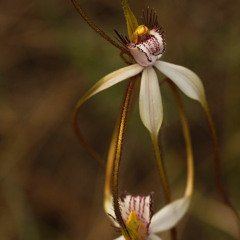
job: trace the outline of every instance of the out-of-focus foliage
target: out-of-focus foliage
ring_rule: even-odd
[[[102,199],[104,179],[104,171],[81,146],[74,134],[71,125],[71,115],[78,98],[94,83],[103,76],[124,65],[119,56],[119,52],[93,32],[82,20],[68,0],[31,1],[27,0],[14,1],[1,0],[0,5],[0,240],[38,240],[42,239],[71,240],[112,239],[116,234],[102,208]],[[239,91],[240,85],[240,35],[239,16],[240,2],[232,0],[199,1],[195,0],[146,0],[142,1],[130,0],[131,7],[140,20],[141,10],[147,6],[154,7],[157,11],[160,23],[166,32],[167,48],[163,59],[192,69],[200,76],[204,84],[217,129],[220,142],[225,183],[234,205],[239,207],[240,197],[239,153],[240,135],[239,121],[240,97]],[[231,216],[219,202],[213,179],[212,144],[204,113],[198,104],[183,97],[192,134],[196,167],[196,193],[188,217],[180,224],[178,232],[182,239],[207,239],[230,240],[235,231]],[[120,177],[120,190],[144,194],[154,191],[155,209],[164,204],[158,175],[148,134],[140,122],[137,109],[133,107],[126,135]],[[122,83],[92,99],[82,108],[79,119],[84,135],[102,155],[106,157],[112,131],[120,109],[126,83]],[[163,85],[162,90],[166,113],[161,136],[165,162],[174,198],[181,195],[185,182],[185,150],[176,105],[168,88]],[[82,7],[89,15],[105,32],[114,37],[113,28],[127,35],[123,13],[119,0],[78,0]]]

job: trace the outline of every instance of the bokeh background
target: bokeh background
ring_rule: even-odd
[[[0,240],[78,240],[111,239],[119,234],[105,215],[102,205],[104,178],[104,170],[78,142],[71,125],[71,118],[74,107],[79,97],[101,77],[125,65],[119,57],[120,52],[91,30],[78,14],[69,0],[11,0],[0,0]],[[195,71],[201,78],[204,84],[220,142],[224,182],[233,203],[239,210],[240,195],[239,152],[240,142],[239,113],[240,103],[239,84],[240,66],[240,22],[239,16],[240,2],[236,0],[167,0],[128,0],[136,16],[140,18],[141,10],[149,6],[157,10],[159,21],[166,33],[167,49],[162,59],[185,66]],[[213,172],[213,149],[209,130],[204,112],[198,103],[188,99],[181,94],[190,124],[194,150],[196,172],[195,193],[189,213],[178,226],[179,239],[210,239],[227,240],[236,239],[236,229],[234,220],[230,212],[221,202],[214,183]],[[136,103],[129,118],[120,173],[120,191],[127,191],[134,194],[147,194],[154,191],[154,211],[164,205],[164,200],[149,135],[139,119],[137,99],[136,95]],[[80,110],[79,121],[83,133],[87,140],[106,158],[113,128],[119,112],[127,81],[117,85],[93,98]],[[186,173],[185,147],[176,105],[168,87],[163,85],[162,90],[164,105],[164,122],[160,136],[163,155],[174,199],[183,195]],[[78,0],[82,7],[95,22],[110,36],[114,38],[114,28],[123,34],[127,33],[120,0]],[[161,235],[168,239],[167,233]]]

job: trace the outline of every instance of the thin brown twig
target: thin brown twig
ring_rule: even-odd
[[[91,20],[90,19],[82,9],[78,3],[74,0],[71,0],[71,1],[75,8],[84,20],[85,21],[86,21],[89,26],[102,37],[109,42],[114,46],[121,50],[121,52],[123,52],[129,55],[129,54],[128,50],[120,45],[111,38],[101,29]]]
[[[208,104],[206,103],[205,107],[204,105],[204,110],[206,114],[207,120],[210,130],[213,143],[214,151],[214,163],[215,179],[218,190],[223,201],[232,211],[235,217],[237,222],[239,239],[240,239],[240,217],[238,212],[231,202],[226,191],[224,187],[222,175],[222,171],[221,164],[219,149],[219,144],[217,136],[216,130]]]
[[[122,231],[123,234],[126,239],[132,239],[130,234],[122,218],[119,204],[118,183],[118,179],[120,163],[122,152],[123,140],[125,132],[126,124],[127,120],[128,110],[131,98],[133,86],[134,86],[136,79],[136,77],[132,77],[130,81],[126,92],[122,109],[117,136],[115,154],[114,158],[113,171],[113,191],[112,189],[113,195],[113,205],[116,216],[118,222],[121,227]]]
[[[76,108],[74,111],[72,119],[72,125],[75,133],[77,137],[81,143],[87,150],[93,158],[97,160],[100,164],[103,169],[105,169],[105,161],[100,155],[85,139],[82,135],[79,128],[77,118],[79,110],[79,108]]]

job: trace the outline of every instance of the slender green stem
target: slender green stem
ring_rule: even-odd
[[[92,22],[86,14],[75,0],[71,0],[71,1],[78,12],[81,16],[94,31],[95,31],[102,37],[113,45],[119,49],[123,52],[129,55],[131,55],[130,54],[127,49],[123,47],[113,40],[105,33],[94,23]]]
[[[219,145],[215,127],[209,107],[207,103],[203,106],[207,119],[211,133],[214,149],[214,160],[215,178],[216,184],[223,201],[231,209],[233,213],[236,218],[238,225],[238,229],[239,239],[240,237],[240,217],[238,212],[229,199],[229,198],[224,188],[224,185],[222,181],[222,177],[221,172],[222,172],[221,167],[220,155],[219,150]]]
[[[163,187],[165,199],[166,199],[167,203],[170,203],[171,201],[171,195],[170,193],[168,181],[166,176],[164,167],[163,162],[161,155],[158,141],[158,137],[153,135],[151,135],[152,145],[153,143],[154,152],[158,167],[160,174],[161,179]]]
[[[136,78],[131,78],[130,82],[129,82],[127,90],[125,96],[121,115],[117,137],[116,146],[113,169],[113,202],[114,212],[115,212],[118,223],[120,224],[123,235],[126,239],[131,239],[131,237],[124,222],[122,218],[119,204],[118,183],[119,167],[121,158],[123,141],[125,130],[128,110],[131,98],[132,91]]]
[[[150,134],[154,150],[155,158],[156,159],[159,171],[162,184],[165,198],[167,203],[170,203],[171,201],[171,195],[168,181],[165,170],[163,161],[161,155],[158,139],[158,135]],[[177,240],[177,233],[176,228],[172,228],[170,231],[170,236],[172,240]]]
[[[154,150],[154,152],[158,167],[162,183],[164,192],[165,200],[166,198],[167,203],[170,203],[171,201],[171,195],[167,178],[165,172],[164,166],[161,155],[158,141],[158,137],[157,136],[151,135],[152,142]],[[172,240],[176,240],[177,238],[177,233],[176,228],[172,228],[170,231],[171,237]]]

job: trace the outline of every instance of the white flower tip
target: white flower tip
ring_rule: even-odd
[[[177,65],[169,63],[162,61],[157,61],[154,66],[171,80],[179,87],[181,91],[189,97],[200,102],[203,107],[206,105],[206,100],[204,88],[202,83],[199,77],[192,71],[182,66]]]
[[[158,211],[153,217],[151,223],[150,228],[150,232],[155,233],[168,230],[177,225],[178,222],[180,221],[187,211],[189,207],[191,199],[191,195],[174,201]]]
[[[105,212],[112,222],[114,226],[119,227],[119,225],[116,219],[116,217],[113,206],[113,199],[111,195],[110,195],[104,198],[104,208]]]

